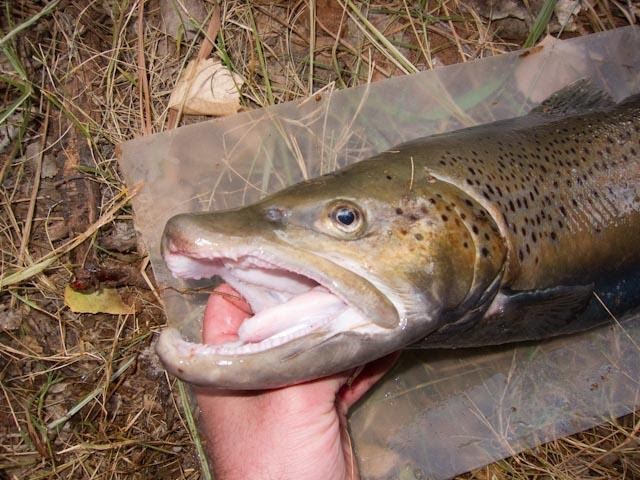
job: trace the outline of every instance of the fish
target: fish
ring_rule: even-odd
[[[163,329],[155,348],[167,371],[188,382],[213,388],[247,390],[281,387],[345,371],[404,348],[466,348],[545,339],[590,329],[640,306],[640,94],[617,102],[584,79],[560,90],[523,116],[414,140],[337,171],[296,184],[248,206],[230,210],[176,215],[167,222],[161,244],[163,259],[174,276],[183,279],[222,278],[246,300],[254,313],[238,327],[237,339],[213,346],[186,340],[175,326]]]

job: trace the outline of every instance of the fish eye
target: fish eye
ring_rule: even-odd
[[[343,207],[338,210],[335,214],[335,219],[343,225],[348,226],[352,224],[356,219],[356,212],[352,209]]]
[[[343,232],[348,233],[354,233],[358,231],[363,224],[363,214],[356,206],[347,204],[340,203],[332,207],[330,211],[329,216],[335,227],[336,227]]]

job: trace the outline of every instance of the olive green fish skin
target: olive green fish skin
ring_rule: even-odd
[[[205,242],[211,251],[258,252],[297,273],[303,272],[363,311],[377,330],[373,333],[343,332],[326,339],[303,338],[243,360],[244,364],[216,355],[200,359],[177,357],[169,338],[157,349],[167,368],[188,381],[227,388],[263,388],[289,384],[341,371],[367,362],[415,342],[432,347],[476,346],[542,338],[589,328],[602,322],[610,315],[596,301],[594,292],[616,315],[640,306],[640,95],[616,104],[587,88],[571,88],[523,117],[416,140],[328,175],[297,184],[248,207],[224,212],[179,215],[167,224],[163,241],[165,258],[177,252],[191,257],[207,257],[200,247]],[[357,230],[347,233],[336,228],[333,212],[342,204],[357,210],[362,220]],[[226,366],[203,374],[206,366],[224,361]]]
[[[430,175],[456,185],[484,206],[495,219],[509,247],[509,252],[503,284],[514,290],[529,290],[563,284],[582,284],[595,281],[605,272],[614,271],[624,265],[640,263],[640,249],[637,242],[640,226],[640,98],[636,96],[608,110],[529,126],[545,119],[531,115],[518,119],[467,130],[402,149],[402,156],[410,156],[422,172],[416,174],[416,181],[421,182]],[[385,153],[378,158],[385,164],[393,160],[393,154]]]

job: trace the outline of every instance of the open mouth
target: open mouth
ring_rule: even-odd
[[[369,324],[363,314],[330,289],[330,283],[311,272],[303,271],[276,259],[260,257],[253,253],[198,256],[183,253],[175,249],[168,249],[164,255],[165,262],[174,276],[186,279],[199,279],[217,276],[221,278],[240,294],[250,305],[253,315],[243,321],[236,332],[237,340],[216,345],[193,344],[186,342],[193,353],[228,355],[252,354],[273,348],[299,338],[313,334],[324,336],[336,332],[356,329]]]

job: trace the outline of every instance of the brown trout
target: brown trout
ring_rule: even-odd
[[[163,237],[163,257],[174,276],[195,279],[220,276],[245,298],[255,313],[238,328],[237,340],[213,346],[185,341],[176,328],[165,328],[156,349],[168,371],[189,382],[218,388],[255,389],[276,387],[329,375],[370,361],[414,343],[425,347],[454,348],[541,339],[588,329],[640,305],[640,94],[616,104],[584,80],[558,92],[525,116],[416,140],[328,175],[297,184],[252,205],[222,212],[177,215],[168,222]]]

